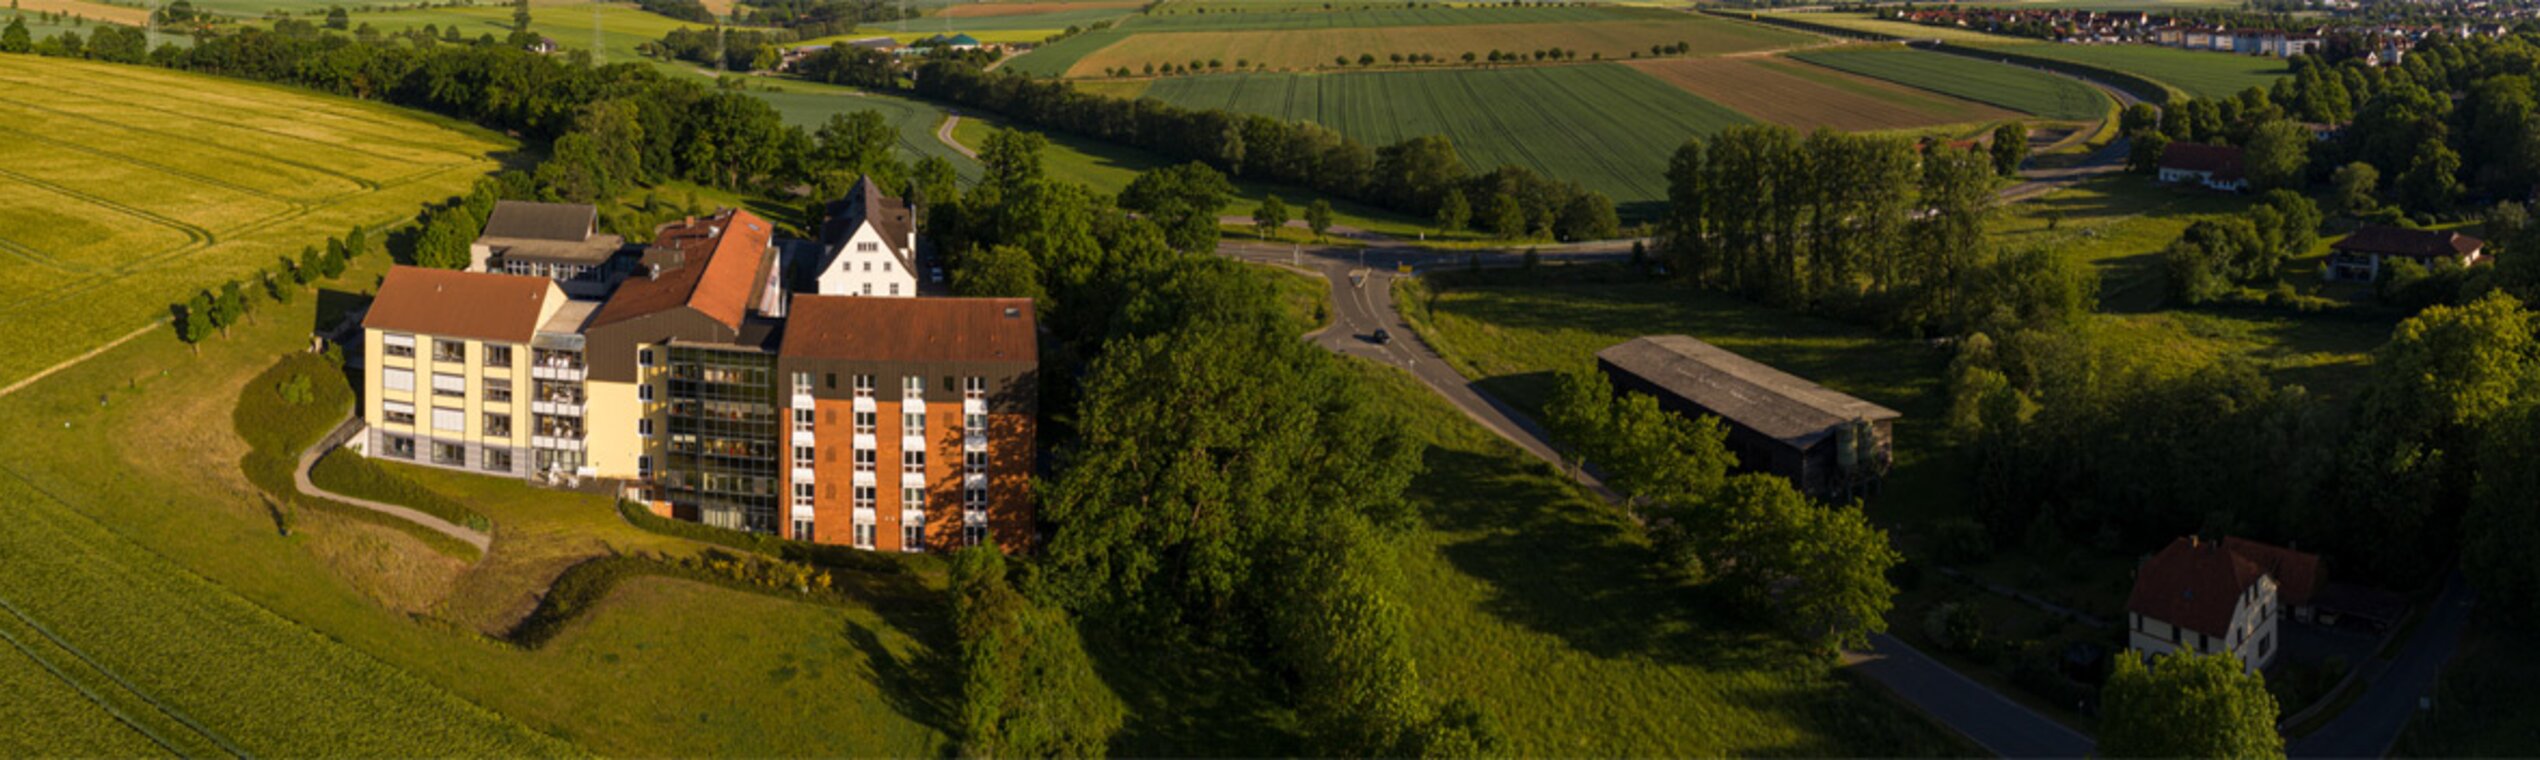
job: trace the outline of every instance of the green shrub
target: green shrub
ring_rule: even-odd
[[[621,500],[618,504],[619,511],[627,521],[640,529],[819,567],[888,575],[906,572],[907,566],[894,556],[845,546],[817,544],[783,539],[775,536],[734,530],[658,516],[640,502]]]
[[[296,352],[286,356],[248,384],[233,415],[234,428],[251,449],[239,462],[244,475],[274,500],[278,530],[288,531],[296,508],[318,509],[408,532],[443,553],[471,560],[477,554],[473,545],[402,519],[332,500],[299,494],[293,475],[300,454],[328,434],[351,411],[352,392],[342,373],[340,363],[325,355]],[[277,389],[299,386],[305,380],[308,393],[305,403],[296,403],[281,392],[260,392],[254,389]]]
[[[516,626],[507,639],[529,650],[542,647],[571,622],[590,610],[620,584],[637,577],[667,577],[694,581],[745,592],[778,595],[788,599],[840,603],[844,598],[833,591],[830,574],[798,564],[709,550],[701,556],[674,559],[648,555],[609,555],[588,559],[567,569],[551,585],[537,607]]]
[[[312,484],[336,494],[409,507],[453,523],[482,531],[492,527],[489,519],[459,502],[388,470],[374,460],[340,449],[321,458],[310,471]]]

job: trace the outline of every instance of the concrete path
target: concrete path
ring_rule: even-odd
[[[2005,758],[2077,758],[2095,752],[2095,741],[1950,668],[1900,640],[1885,634],[1874,634],[1870,652],[1845,652],[1844,663],[1899,694],[1938,722],[1951,727],[1987,751]]]
[[[957,141],[953,134],[960,118],[957,112],[947,107],[945,120],[941,124],[936,132],[937,139],[957,152],[974,160],[978,159],[977,153],[971,148]]]
[[[449,536],[473,546],[482,552],[490,548],[490,536],[485,533],[451,523],[436,516],[407,507],[338,494],[318,487],[309,479],[309,472],[319,458],[339,445],[344,427],[358,423],[349,413],[329,436],[302,453],[294,473],[295,486],[302,494],[336,501],[401,519]]]
[[[2342,758],[2387,757],[2406,726],[2418,710],[2421,699],[2432,697],[2437,679],[2456,652],[2468,626],[2476,592],[2455,572],[2397,658],[2377,675],[2371,675],[2363,695],[2318,730],[2287,745],[2291,757]]]

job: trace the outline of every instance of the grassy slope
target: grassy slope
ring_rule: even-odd
[[[1453,141],[1468,167],[1478,171],[1509,164],[1526,166],[1556,178],[1574,180],[1613,197],[1627,219],[1651,216],[1664,191],[1659,169],[1686,136],[1710,133],[1748,118],[1620,64],[1591,64],[1574,66],[1392,72],[1332,75],[1262,74],[1167,78],[1150,86],[1145,96],[1185,106],[1224,108],[1321,123],[1374,146],[1429,134],[1445,134]]]
[[[1836,50],[1795,53],[1789,57],[1810,63],[2059,120],[2096,120],[2105,116],[2112,102],[2102,93],[2068,77],[1946,54],[1898,49]]]
[[[964,180],[975,180],[980,172],[977,162],[942,143],[935,134],[947,115],[943,108],[927,101],[797,80],[770,81],[775,91],[752,90],[751,94],[773,105],[787,123],[814,131],[833,114],[864,110],[880,111],[899,132],[899,146],[903,159],[913,162],[922,157],[941,157],[951,162]]]
[[[577,3],[565,5],[533,6],[530,29],[534,33],[551,38],[569,49],[591,49],[595,24],[600,29],[600,51],[612,62],[638,61],[637,44],[658,40],[677,28],[702,28],[706,25],[673,19],[637,9],[631,4]],[[512,7],[501,2],[472,6],[452,6],[352,13],[351,22],[356,27],[366,22],[384,33],[431,25],[444,29],[455,26],[470,40],[489,33],[500,39],[511,31]]]
[[[1998,46],[2015,52],[2078,62],[2136,74],[2179,88],[2200,99],[2232,96],[2251,87],[2266,88],[2277,79],[2292,73],[2281,59],[2219,52],[2182,50],[2146,45],[2071,45],[2033,42]]]
[[[1443,697],[1474,698],[1501,721],[1518,756],[1911,756],[1961,752],[1921,719],[1833,671],[1828,664],[1706,607],[1694,592],[1652,571],[1658,560],[1626,518],[1569,484],[1555,471],[1488,433],[1406,375],[1361,364],[1382,399],[1432,445],[1411,494],[1423,513],[1423,526],[1400,544],[1411,627],[1422,677]]]
[[[13,381],[168,315],[167,308],[204,285],[242,276],[358,224],[380,224],[408,217],[423,203],[445,199],[497,165],[486,156],[512,147],[499,136],[410,112],[288,89],[145,68],[0,55],[0,135],[0,151],[9,156],[0,206],[10,209],[0,230],[0,325],[0,380]]]
[[[861,25],[858,31],[873,30],[882,32],[930,34],[950,32],[955,33],[973,33],[990,31],[1042,30],[1057,31],[1073,26],[1080,27],[1103,21],[1113,21],[1137,13],[1135,8],[1061,8],[1044,13],[957,17],[933,15],[912,19]]]
[[[1084,57],[1127,38],[1127,34],[1115,28],[1082,33],[1038,48],[1006,61],[1000,68],[1036,76],[1053,77],[1062,75]]]
[[[1535,7],[1467,7],[1389,8],[1366,10],[1279,9],[1254,12],[1191,12],[1142,15],[1120,25],[1138,32],[1324,29],[1404,26],[1445,26],[1613,21],[1652,21],[1684,18],[1681,13],[1607,6],[1539,6]]]
[[[943,748],[942,711],[922,698],[931,683],[908,678],[908,664],[930,658],[939,623],[925,607],[901,603],[867,609],[803,606],[721,589],[631,590],[542,650],[526,652],[484,639],[476,631],[515,616],[533,589],[571,558],[604,548],[674,550],[678,543],[625,528],[601,499],[565,497],[497,479],[442,475],[422,479],[494,517],[498,527],[492,556],[476,568],[460,567],[394,530],[302,512],[292,537],[278,538],[258,496],[235,469],[244,447],[230,431],[228,410],[245,381],[304,339],[318,301],[342,302],[340,294],[279,310],[268,303],[260,324],[195,356],[157,332],[0,401],[0,423],[31,434],[8,467],[64,500],[11,524],[105,525],[133,546],[209,580],[188,598],[216,600],[233,593],[280,616],[268,621],[340,654],[217,653],[179,660],[194,669],[254,667],[284,675],[275,663],[339,661],[353,651],[373,669],[409,672],[424,694],[453,694],[590,749],[609,754],[926,755]],[[311,677],[303,685],[241,680],[242,684],[343,702],[333,713],[271,709],[272,717],[322,733],[349,719],[394,731],[394,716],[430,717],[431,701],[399,703],[399,690],[348,702],[338,677]],[[411,730],[410,745],[369,745],[376,754],[521,754]],[[195,624],[180,604],[157,616],[170,632],[220,630]],[[345,282],[370,283],[379,270],[376,258]],[[273,704],[283,696],[259,696],[240,705]],[[445,716],[432,724],[470,725]]]

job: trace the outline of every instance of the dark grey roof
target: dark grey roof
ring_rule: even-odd
[[[582,242],[590,237],[595,228],[596,210],[592,205],[509,201],[498,201],[488,219],[481,237],[521,240],[540,240]]]
[[[1692,337],[1675,335],[1642,337],[1599,351],[1598,358],[1679,396],[1727,420],[1799,448],[1807,448],[1842,423],[1857,419],[1880,421],[1901,417],[1898,412],[1827,388]]]
[[[915,260],[917,253],[909,244],[916,222],[909,206],[901,199],[885,195],[868,176],[860,178],[844,197],[826,205],[827,218],[823,225],[822,242],[834,249],[844,244],[860,225],[869,220],[876,228],[886,246],[897,258],[905,271],[918,272]]]

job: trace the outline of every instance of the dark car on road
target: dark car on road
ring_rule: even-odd
[[[1374,331],[1370,337],[1370,341],[1376,344],[1381,345],[1387,344],[1393,339],[1388,331],[1380,328]]]

